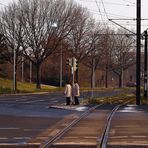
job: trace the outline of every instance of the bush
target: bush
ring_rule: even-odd
[[[41,83],[43,84],[55,86],[60,86],[60,80],[58,78],[54,77],[49,77],[51,78],[42,79],[42,82]],[[65,86],[65,81],[63,79],[62,84],[62,86]]]

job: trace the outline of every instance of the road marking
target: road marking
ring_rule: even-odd
[[[45,129],[24,129],[24,131],[43,131]]]
[[[24,103],[28,104],[31,103],[29,104],[34,103],[39,102],[36,100],[35,101],[31,101],[25,102]]]
[[[51,101],[51,103],[55,103],[59,101],[58,100],[55,100]]]
[[[131,136],[129,137],[136,138],[147,138],[147,136]]]
[[[23,101],[27,101],[29,99],[19,99],[21,98],[17,99],[14,101],[19,101],[19,102]]]
[[[36,139],[47,139],[49,137],[45,136],[43,137],[36,137]]]
[[[33,103],[42,102],[46,100],[31,100],[33,101],[23,102],[26,103]]]
[[[13,139],[19,140],[24,139],[28,140],[32,138],[30,137],[13,137]]]
[[[128,136],[112,136],[110,137],[109,138],[115,139],[128,138]]]
[[[0,130],[19,130],[21,128],[9,127],[0,127]]]
[[[0,140],[8,140],[8,138],[6,137],[0,137]]]

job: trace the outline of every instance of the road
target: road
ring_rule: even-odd
[[[28,94],[20,95],[6,95],[0,96],[0,145],[16,144],[21,143],[21,144],[26,142],[35,136],[39,134],[55,124],[59,121],[66,116],[67,116],[74,113],[76,111],[66,110],[62,110],[50,108],[48,107],[52,105],[64,103],[65,101],[64,97],[60,96],[62,95],[58,93],[47,93],[45,94],[34,94],[26,95]]]
[[[69,107],[72,109],[65,109],[53,108],[52,106],[63,104],[64,106],[65,102],[65,98],[61,92],[55,92],[57,93],[53,93],[31,94],[25,94],[5,95],[1,95],[0,98],[0,148],[3,144],[3,147],[6,146],[10,145],[16,147],[16,144],[24,144],[26,143],[38,135],[39,135],[44,132],[51,129],[52,127],[60,121],[73,115],[83,113],[81,112],[88,108],[87,107],[81,111],[80,106],[76,107]],[[106,92],[100,93],[94,92],[93,95],[96,96],[112,95],[117,93],[119,92],[115,92],[105,93]],[[80,100],[82,100],[84,96],[84,98],[89,97],[93,94],[90,92],[84,92],[86,93],[81,93],[81,95]],[[41,136],[37,136],[42,139],[46,137]]]

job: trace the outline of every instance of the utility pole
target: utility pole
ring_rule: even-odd
[[[62,77],[62,70],[63,69],[62,65],[63,67],[62,60],[63,62],[63,58],[62,55],[63,57],[62,52],[62,41],[61,44],[60,49],[61,47],[60,52],[60,88],[62,88],[62,79],[63,75]]]
[[[140,105],[140,76],[141,68],[140,63],[141,65],[141,58],[140,53],[141,49],[140,51],[141,45],[141,0],[137,0],[137,45],[136,60],[136,104],[139,105]]]
[[[147,31],[144,31],[145,43],[144,57],[144,97],[147,98]]]
[[[15,94],[16,92],[16,50],[14,45],[13,54],[13,90]]]

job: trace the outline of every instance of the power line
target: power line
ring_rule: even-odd
[[[105,8],[104,2],[105,1],[101,0],[104,11],[105,14],[108,20],[109,20],[108,15]]]
[[[97,8],[98,8],[102,21],[103,21],[103,19],[101,11],[99,6],[97,0],[95,0]]]
[[[128,18],[130,17],[127,16],[119,15],[111,13],[106,13],[109,15],[113,17],[118,17],[122,18],[120,17],[125,18],[123,17]],[[98,14],[98,11],[96,10],[89,9],[88,10],[93,12],[91,13],[94,13]],[[105,12],[101,12],[103,13]],[[130,19],[132,19],[131,17]],[[100,12],[99,13],[100,15]],[[104,15],[105,15],[106,14],[104,14]]]
[[[131,7],[135,7],[132,5],[119,3],[109,2],[104,2],[105,4],[110,5],[117,5]],[[80,0],[78,1],[91,2],[96,2],[93,0],[86,0],[88,1],[84,0]],[[99,2],[98,1],[98,3],[99,3]]]
[[[135,5],[135,3],[128,0],[123,0],[121,1],[127,2],[131,4]]]

